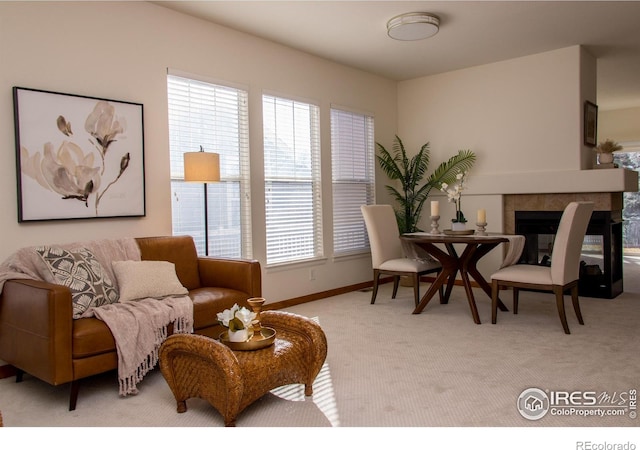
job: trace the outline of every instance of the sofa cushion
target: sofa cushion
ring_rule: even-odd
[[[116,351],[116,345],[112,334],[106,323],[96,318],[84,318],[73,322],[73,341],[72,355],[74,359],[90,357],[99,354]]]
[[[192,236],[162,236],[158,237],[135,238],[139,247],[142,260],[151,260],[168,261],[174,263],[177,275],[183,286],[190,290],[201,287],[198,265],[198,255]]]
[[[124,302],[151,297],[159,298],[174,295],[184,295],[188,294],[188,290],[181,284],[177,277],[174,264],[167,261],[113,261],[112,266],[118,284],[120,295],[120,302]]]
[[[52,277],[49,281],[69,287],[72,296],[73,308],[73,319],[79,319],[89,308],[118,302],[118,292],[108,274],[92,253],[86,248],[66,250],[59,247],[44,246],[36,248],[36,251],[45,263]]]

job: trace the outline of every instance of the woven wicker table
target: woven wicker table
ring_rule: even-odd
[[[277,334],[272,346],[253,351],[235,351],[218,341],[204,336],[189,334],[178,334],[170,336],[160,348],[160,368],[177,402],[177,413],[184,413],[187,409],[186,400],[190,398],[201,398],[207,401],[223,416],[225,426],[235,426],[236,416],[253,402],[275,388],[290,384],[305,384],[305,395],[312,396],[312,384],[324,363],[327,352],[327,343],[325,334],[316,322],[296,314],[274,311],[261,312],[262,326],[274,328]]]

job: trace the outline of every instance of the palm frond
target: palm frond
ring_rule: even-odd
[[[427,180],[427,184],[438,189],[443,182],[449,184],[454,182],[457,174],[461,172],[465,172],[471,169],[476,159],[476,155],[470,150],[459,150],[457,155],[452,156],[449,160],[441,163]]]
[[[400,191],[391,185],[384,186],[391,197],[396,201],[397,205],[394,209],[399,227],[401,233],[420,231],[418,227],[424,204],[432,188],[439,189],[441,182],[452,183],[455,179],[457,173],[467,171],[472,167],[475,160],[475,154],[469,150],[461,150],[446,162],[441,163],[425,184],[420,185],[426,175],[430,161],[429,141],[421,147],[417,154],[410,158],[408,157],[402,140],[396,134],[391,153],[382,144],[376,143],[379,153],[376,157],[383,172],[392,180],[399,180],[401,187]]]

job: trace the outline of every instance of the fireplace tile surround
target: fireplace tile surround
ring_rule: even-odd
[[[622,268],[622,224],[623,192],[592,192],[590,193],[528,194],[507,194],[503,196],[503,211],[504,229],[506,233],[518,233],[522,230],[521,225],[516,225],[516,213],[520,216],[537,212],[544,213],[555,212],[559,222],[559,215],[571,201],[594,201],[594,212],[589,227],[592,231],[586,234],[602,235],[602,251],[605,258],[598,264],[602,269],[602,273],[593,276],[581,273],[580,282],[580,295],[592,297],[613,298],[623,291]],[[534,234],[526,238],[529,246],[529,239],[533,239],[531,243],[536,249],[538,240],[536,232],[532,230]]]
[[[623,192],[581,192],[579,193],[563,193],[551,194],[547,193],[537,194],[505,194],[503,197],[503,228],[505,233],[512,234],[515,232],[515,211],[563,211],[570,202],[577,201],[590,201],[594,202],[594,211],[622,212],[623,206]]]

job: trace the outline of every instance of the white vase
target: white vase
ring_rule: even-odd
[[[231,342],[244,342],[248,340],[248,329],[244,328],[244,329],[233,331],[229,330],[228,333],[230,343]]]
[[[464,222],[452,222],[452,226],[451,227],[452,231],[462,231],[466,230],[466,223]]]
[[[605,164],[612,163],[614,159],[612,153],[599,153],[598,156],[598,162],[601,164]]]

